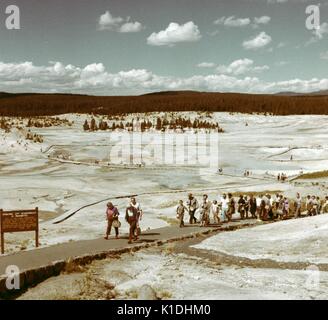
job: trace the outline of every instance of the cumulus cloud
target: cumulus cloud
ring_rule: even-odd
[[[219,18],[213,22],[216,25],[221,25],[227,27],[243,27],[251,25],[255,28],[258,28],[260,24],[261,25],[267,24],[271,21],[271,17],[267,16],[256,17],[252,20],[251,18],[237,18],[234,16],[227,17],[223,16],[224,17]]]
[[[115,30],[124,20],[123,18],[119,17],[115,17],[108,11],[107,11],[99,17],[99,24],[100,30]]]
[[[106,30],[115,31],[123,33],[133,33],[141,31],[143,28],[143,26],[140,22],[136,21],[137,22],[130,21],[130,17],[125,18],[119,17],[115,17],[108,11],[105,12],[105,13],[101,15],[98,22],[99,26],[99,30]]]
[[[235,16],[231,16],[229,17],[222,17],[214,21],[214,24],[219,25],[223,25],[229,27],[241,27],[249,25],[251,22],[250,18],[236,18]]]
[[[324,22],[326,23],[321,24],[321,26],[313,32],[315,37],[317,38],[315,39],[321,40],[325,37],[324,36],[328,34],[328,23]]]
[[[178,43],[187,42],[195,42],[200,40],[202,36],[201,35],[198,26],[194,24],[194,22],[190,21],[186,23],[181,25],[174,22],[170,23],[166,29],[156,33],[156,32],[153,33],[148,37],[147,42],[149,45],[156,46],[173,46]]]
[[[272,40],[271,36],[270,36],[264,32],[262,32],[255,37],[249,40],[244,41],[243,43],[243,47],[248,50],[256,50],[265,47],[269,44],[270,44]]]
[[[143,28],[142,24],[139,22],[127,22],[120,26],[120,27],[119,31],[122,33],[133,33],[141,31]]]
[[[328,89],[328,79],[319,79],[315,78],[310,80],[294,79],[276,82],[261,81],[258,77],[240,77],[245,69],[245,67],[232,67],[235,71],[229,71],[225,74],[196,75],[189,77],[183,77],[163,76],[157,75],[148,70],[142,69],[135,69],[113,73],[109,72],[102,63],[96,63],[90,64],[84,67],[75,66],[70,64],[66,65],[60,62],[52,62],[44,66],[36,66],[32,62],[10,63],[0,62],[0,85],[3,91],[16,92],[54,92],[108,95],[115,94],[138,94],[155,91],[166,90],[192,90],[207,91],[259,93],[271,93],[285,91],[308,92]],[[234,65],[247,65],[246,68],[254,68],[253,64],[246,61],[237,63]]]
[[[216,66],[216,64],[212,62],[201,62],[203,63],[199,63],[197,66],[197,67],[202,68],[212,68]]]
[[[261,66],[256,66],[254,65],[254,61],[250,59],[245,58],[243,59],[239,59],[234,61],[229,65],[221,65],[216,68],[219,73],[237,75],[241,75],[247,73],[255,72],[256,73],[262,72],[270,69],[269,66],[265,65]]]
[[[254,19],[254,23],[259,24],[267,24],[271,21],[271,17],[267,16],[262,16],[260,17],[255,17]]]

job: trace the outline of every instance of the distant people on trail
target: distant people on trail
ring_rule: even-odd
[[[203,201],[201,205],[201,217],[200,219],[202,228],[203,227],[208,226],[210,222],[210,217],[211,203],[208,199],[208,195],[204,194],[203,197]]]
[[[251,215],[253,219],[256,219],[257,207],[257,205],[255,197],[252,195],[251,194],[249,201],[249,208]]]
[[[228,214],[229,204],[228,206],[229,201],[226,194],[223,194],[221,200],[221,220],[222,222],[226,222],[228,219]]]
[[[249,200],[247,196],[247,195],[244,196],[245,204],[245,217],[247,220],[249,216],[249,212],[250,206]]]
[[[220,205],[219,205],[217,200],[214,200],[211,207],[211,211],[213,216],[213,220],[215,224],[219,224],[220,222],[220,216],[219,218],[220,212]]]
[[[119,212],[117,208],[111,203],[113,202],[108,202],[107,206],[106,215],[107,220],[107,224],[106,237],[105,235],[104,239],[108,240],[109,236],[111,233],[112,227],[114,227],[115,231],[116,239],[118,239],[119,235],[119,231],[120,223],[118,219],[119,217]]]
[[[186,206],[184,204],[182,199],[181,201],[180,199],[179,204],[176,210],[177,218],[179,221],[179,227],[181,228],[185,226],[184,223],[184,214],[189,211],[188,210]]]
[[[318,207],[317,208],[317,213],[318,215],[321,214],[322,204],[321,206],[321,201],[319,196],[318,195],[316,199]]]
[[[256,204],[257,208],[256,213],[257,213],[257,217],[260,218],[261,209],[262,199],[263,196],[260,194],[256,199]]]
[[[306,204],[307,215],[310,216],[312,216],[312,200],[310,195],[307,195]]]
[[[290,209],[289,205],[289,201],[286,196],[285,198],[284,196],[283,205],[283,217],[284,219],[288,218],[289,214],[289,209]]]
[[[232,220],[232,217],[235,213],[236,207],[235,209],[236,204],[234,199],[231,193],[229,193],[228,196],[228,206],[227,217],[229,222],[233,221]]]
[[[318,202],[316,196],[313,195],[312,198],[312,215],[315,216],[318,214]]]
[[[244,220],[246,215],[246,210],[245,205],[246,207],[246,202],[243,195],[240,195],[238,202],[238,211],[242,220]]]
[[[325,197],[325,202],[323,206],[323,213],[328,213],[328,196]]]
[[[294,206],[295,206],[295,218],[300,218],[301,216],[302,200],[300,193],[297,193]]]
[[[136,234],[139,215],[138,211],[135,206],[131,205],[133,204],[131,202],[126,209],[126,212],[125,219],[128,223],[130,227],[129,230],[129,239],[128,243],[131,244],[132,242],[132,240],[137,241],[138,239],[138,235]]]
[[[199,207],[199,205],[197,199],[191,194],[189,194],[188,197],[187,205],[190,218],[189,221],[190,224],[194,224],[197,223],[197,220],[195,216],[196,211]]]

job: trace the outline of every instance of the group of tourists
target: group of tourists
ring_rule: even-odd
[[[274,220],[280,220],[292,218],[300,218],[304,212],[307,216],[313,216],[325,213],[328,213],[328,195],[323,199],[317,196],[308,195],[304,200],[298,192],[292,200],[281,194],[277,194],[273,196],[266,194],[256,196],[252,195],[239,195],[239,197],[235,197],[230,193],[225,193],[216,200],[210,201],[208,195],[204,194],[200,203],[193,194],[189,194],[186,203],[181,199],[176,209],[176,214],[180,228],[185,227],[185,215],[189,214],[189,225],[198,224],[203,227],[213,224],[218,225],[232,221],[233,215],[239,213],[241,219],[258,219],[263,221]],[[137,241],[141,233],[139,223],[144,215],[140,205],[137,201],[135,197],[132,197],[125,210],[125,219],[129,226],[129,245],[133,241]],[[119,219],[120,212],[110,201],[107,205],[106,215],[107,219],[107,230],[104,238],[108,240],[112,230],[115,230],[116,239],[119,239],[119,230],[121,223]],[[198,219],[195,215],[199,213]]]
[[[281,194],[277,194],[273,196],[269,194],[261,195],[257,197],[253,195],[240,195],[237,199],[230,193],[224,194],[217,200],[213,200],[212,202],[208,199],[208,195],[204,194],[200,203],[192,194],[189,194],[186,204],[181,199],[176,209],[177,218],[181,228],[185,226],[184,221],[185,214],[189,213],[189,223],[192,224],[200,223],[200,226],[208,226],[212,221],[215,225],[232,221],[233,214],[239,213],[242,220],[250,218],[257,219],[264,221],[273,220],[281,220],[295,217],[300,218],[305,210],[307,216],[312,216],[324,213],[328,213],[328,196],[323,200],[316,196],[312,196],[308,195],[305,202],[298,192],[295,199],[291,200]],[[199,221],[195,216],[199,211]]]
[[[130,225],[129,232],[129,239],[128,243],[131,244],[133,240],[137,241],[140,234],[141,233],[139,223],[142,218],[143,212],[140,205],[136,200],[136,198],[132,197],[125,211],[125,221]],[[121,223],[119,219],[120,214],[117,208],[113,205],[112,201],[107,204],[106,216],[107,220],[107,227],[106,234],[104,239],[108,240],[111,233],[112,228],[116,229],[115,230],[115,234],[117,240],[119,237],[119,228],[121,227]]]

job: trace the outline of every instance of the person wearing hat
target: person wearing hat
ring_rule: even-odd
[[[107,207],[106,213],[107,221],[107,228],[106,235],[103,239],[108,240],[110,233],[111,235],[111,230],[113,226],[115,230],[116,239],[118,239],[119,235],[119,231],[120,223],[118,219],[119,215],[119,211],[118,210],[112,203],[113,202],[108,202]]]

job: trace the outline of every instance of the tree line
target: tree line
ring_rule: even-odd
[[[157,117],[156,120],[151,121],[148,119],[144,119],[134,118],[129,121],[124,121],[124,117],[119,118],[117,117],[109,117],[110,121],[109,123],[103,119],[99,119],[98,125],[94,117],[90,121],[85,120],[83,127],[84,131],[88,131],[109,130],[115,131],[117,129],[129,131],[137,131],[144,132],[153,129],[159,131],[175,130],[180,130],[184,131],[188,129],[204,129],[209,131],[224,132],[217,122],[210,121],[197,119],[193,120],[189,118],[180,116],[176,118],[168,119],[164,116],[165,117]],[[116,123],[113,119],[120,119],[121,121]]]
[[[0,116],[20,116],[24,117],[37,116],[50,116],[68,113],[90,113],[102,115],[114,115],[134,113],[194,111],[223,112],[258,113],[266,113],[275,115],[308,114],[328,114],[328,96],[290,96],[268,95],[241,94],[231,93],[205,93],[173,92],[175,93],[157,94],[152,94],[140,96],[94,96],[63,94],[10,94],[0,95]]]

